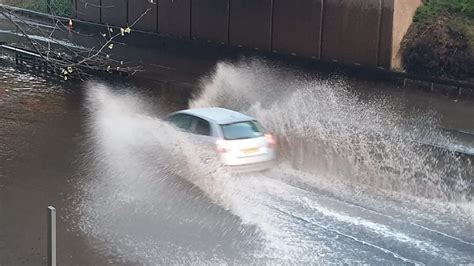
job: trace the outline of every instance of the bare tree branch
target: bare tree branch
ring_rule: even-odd
[[[111,58],[110,54],[105,52],[106,48],[112,50],[115,44],[119,44],[116,39],[126,34],[130,34],[132,29],[151,9],[148,9],[130,25],[125,28],[113,27],[105,25],[107,33],[101,33],[105,41],[97,48],[94,46],[88,49],[70,47],[54,38],[54,34],[58,31],[64,32],[73,30],[63,23],[64,18],[58,17],[51,11],[50,18],[51,16],[53,25],[51,31],[45,31],[39,26],[32,27],[31,25],[12,10],[0,5],[0,14],[4,16],[21,34],[27,41],[29,45],[41,58],[45,62],[61,74],[64,79],[68,79],[68,77],[77,77],[82,79],[91,75],[90,72],[105,72],[119,71],[127,74],[132,75],[141,70],[141,66],[125,66],[123,61],[116,60]],[[33,36],[27,29],[36,33],[47,41],[45,45],[40,41],[34,41]],[[58,49],[53,48],[53,43]],[[54,9],[50,7],[49,11]]]

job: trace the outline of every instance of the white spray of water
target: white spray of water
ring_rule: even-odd
[[[203,80],[200,94],[190,102],[190,107],[220,106],[252,114],[264,124],[267,128],[278,136],[282,160],[291,162],[292,167],[347,181],[393,192],[400,192],[410,195],[456,201],[466,201],[472,188],[469,180],[473,173],[473,169],[469,162],[463,161],[454,153],[424,144],[434,139],[438,142],[449,142],[449,139],[438,131],[435,115],[423,113],[406,115],[383,99],[361,102],[346,83],[339,80],[320,81],[309,78],[294,72],[272,68],[257,59],[236,64],[220,63],[212,75]]]
[[[185,198],[177,198],[184,193],[173,194],[172,186],[178,186],[180,176],[206,193],[190,199],[194,201],[204,201],[201,197],[206,197],[238,216],[244,228],[236,229],[242,231],[241,239],[234,239],[235,245],[239,247],[238,253],[254,261],[263,260],[292,261],[305,255],[308,262],[314,260],[314,254],[333,253],[327,248],[316,241],[310,245],[312,252],[309,256],[304,254],[309,251],[307,245],[302,245],[297,237],[292,241],[288,241],[288,231],[282,230],[280,218],[269,207],[273,202],[272,198],[276,189],[281,191],[278,184],[263,176],[234,176],[221,169],[212,151],[204,149],[186,135],[148,113],[145,102],[134,94],[113,92],[104,85],[92,83],[89,87],[87,105],[89,109],[89,147],[83,167],[88,169],[90,179],[82,185],[83,194],[76,211],[82,214],[79,223],[81,231],[110,243],[121,253],[127,254],[127,259],[153,264],[158,262],[221,261],[220,255],[204,254],[192,250],[187,250],[178,244],[168,243],[164,244],[159,240],[145,237],[143,232],[122,232],[130,229],[127,222],[111,222],[111,220],[122,220],[130,214],[141,219],[151,220],[155,219],[162,220],[162,215],[168,215],[167,219],[189,219],[200,227],[206,212],[193,205],[187,206]],[[265,236],[254,232],[250,227],[257,224]],[[199,217],[183,213],[179,208],[198,213]],[[234,260],[232,256],[225,256],[225,262]],[[232,226],[228,221],[222,220],[223,226]],[[245,242],[252,242],[250,250]],[[206,243],[211,247],[220,243]],[[246,261],[236,256],[235,261]],[[145,230],[155,223],[151,222]],[[190,188],[182,188],[186,191]],[[263,250],[259,246],[264,245]]]
[[[189,246],[169,243],[165,240],[173,237],[166,232],[168,226],[179,216],[192,220],[194,217],[192,199],[181,201],[180,210],[170,204],[188,191],[190,186],[183,181],[176,178],[176,175],[186,176],[195,185],[208,186],[213,183],[212,166],[213,156],[191,141],[180,132],[158,119],[151,117],[142,98],[128,93],[113,92],[102,84],[90,83],[88,92],[87,105],[90,114],[87,150],[82,168],[86,169],[89,180],[82,185],[83,195],[77,209],[82,215],[79,225],[83,231],[107,242],[116,243],[115,247],[125,249],[122,253],[127,254],[126,258],[152,264],[159,262],[173,261],[177,263],[188,261],[220,261],[211,254],[195,251]],[[184,232],[192,231],[191,225],[186,223],[179,227]],[[205,164],[200,160],[205,160],[208,167],[196,167],[196,164]],[[193,197],[205,197],[197,192]],[[197,179],[198,175],[209,178]],[[155,227],[158,232],[153,238]],[[164,240],[156,241],[161,236]]]
[[[430,243],[413,232],[403,232],[404,226],[397,223],[379,226],[365,217],[353,218],[352,207],[337,205],[340,210],[331,210],[320,204],[324,197],[305,192],[291,185],[280,175],[292,169],[305,170],[304,175],[289,175],[293,178],[307,176],[316,183],[325,184],[330,188],[332,179],[372,185],[377,188],[405,191],[411,195],[446,198],[448,187],[428,179],[429,190],[421,191],[402,184],[415,176],[404,178],[393,170],[399,166],[400,152],[407,152],[407,172],[422,171],[421,179],[430,177],[434,169],[424,167],[422,162],[410,167],[410,160],[421,158],[412,144],[398,144],[403,138],[386,136],[397,128],[395,135],[402,131],[398,119],[379,113],[380,109],[360,106],[356,98],[347,91],[344,83],[317,82],[289,73],[281,74],[257,61],[238,65],[219,64],[213,76],[206,80],[200,95],[192,102],[191,106],[222,106],[253,114],[278,136],[284,150],[281,155],[283,162],[290,162],[290,167],[284,165],[267,175],[234,176],[221,169],[215,154],[155,117],[139,95],[114,91],[101,84],[89,84],[87,104],[89,111],[89,141],[83,167],[89,177],[82,185],[83,194],[77,204],[76,212],[80,213],[79,227],[82,232],[109,243],[116,252],[125,255],[126,259],[146,264],[166,263],[171,264],[207,263],[290,262],[308,263],[315,262],[416,262],[416,258],[404,257],[376,242],[380,238],[388,239],[403,247],[415,248],[431,257],[446,253],[442,246]],[[462,184],[457,192],[449,188],[449,197],[459,199],[465,189]],[[360,236],[349,231],[353,226],[359,227]],[[462,255],[454,254],[447,262],[455,262]],[[331,220],[332,225],[322,222],[319,217]],[[378,174],[383,181],[371,183]],[[223,208],[217,208],[211,203],[216,203]],[[226,213],[224,209],[230,211],[235,217]],[[399,152],[392,155],[385,152]]]

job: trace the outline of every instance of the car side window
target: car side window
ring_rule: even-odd
[[[194,118],[195,120],[194,127],[192,131],[192,133],[194,133],[200,135],[210,136],[211,131],[209,122],[200,118]]]
[[[184,130],[189,130],[192,121],[192,117],[188,115],[184,114],[175,114],[167,119],[167,121],[171,123],[177,127]]]

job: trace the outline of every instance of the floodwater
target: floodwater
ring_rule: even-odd
[[[474,125],[447,117],[443,111],[449,105],[466,113],[473,112],[471,100],[453,99],[420,93],[376,91],[369,89],[359,92],[351,82],[339,77],[321,79],[305,76],[298,72],[267,65],[265,61],[247,60],[235,64],[221,63],[198,84],[201,92],[188,102],[191,107],[220,106],[235,109],[255,116],[278,137],[280,148],[278,165],[268,173],[234,175],[220,169],[213,153],[203,149],[188,136],[172,128],[160,119],[167,113],[185,107],[170,94],[151,88],[97,82],[56,84],[4,64],[1,69],[0,194],[1,200],[0,261],[2,265],[35,265],[46,262],[46,207],[53,204],[58,210],[58,261],[65,265],[140,264],[292,263],[457,264],[474,262],[473,207],[471,198],[473,169],[469,156],[455,152],[461,149],[467,152],[474,146],[469,138],[453,136],[452,130],[466,132]],[[408,94],[426,96],[431,104],[412,104],[399,96]]]
[[[224,264],[298,264],[321,263],[422,264],[474,264],[473,203],[474,105],[472,99],[461,99],[399,88],[395,84],[325,74],[305,72],[257,59],[226,60],[222,62],[211,56],[163,49],[151,55],[147,49],[128,47],[127,53],[133,54],[160,81],[171,82],[174,86],[159,86],[147,79],[137,80],[139,85],[93,81],[82,83],[63,83],[53,82],[14,68],[2,58],[0,75],[0,265],[37,265],[46,263],[46,207],[53,204],[58,210],[58,262],[63,265],[89,265]],[[277,166],[269,172],[240,175],[231,174],[220,168],[213,152],[203,148],[190,137],[164,123],[162,119],[168,112],[188,107],[220,106],[234,109],[254,116],[279,139],[279,157]],[[0,37],[17,38],[7,29]],[[178,80],[192,85],[182,87]]]

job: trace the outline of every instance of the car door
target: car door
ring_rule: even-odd
[[[201,144],[206,144],[204,145],[208,146],[212,144],[215,144],[215,139],[212,126],[210,122],[198,117],[193,117],[193,120],[191,124],[190,131],[190,132],[194,134]]]

